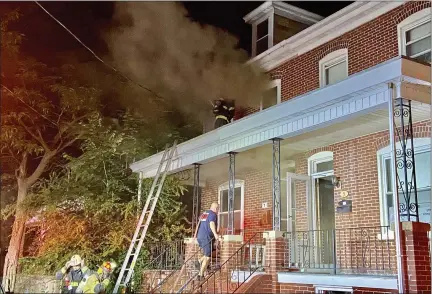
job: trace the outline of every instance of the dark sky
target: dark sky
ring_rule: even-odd
[[[80,44],[53,20],[32,2],[16,2],[12,3],[2,2],[0,6],[1,11],[13,7],[19,7],[24,14],[18,29],[26,35],[25,51],[48,63],[55,62],[55,57],[59,56],[65,52],[73,51],[83,59],[92,60],[91,54],[85,51]],[[77,2],[73,2],[40,2],[46,9],[62,22],[84,42],[98,54],[103,55],[107,53],[107,49],[103,40],[102,32],[110,27],[115,2]],[[251,27],[244,23],[243,17],[264,2],[252,2],[199,2],[183,2],[192,19],[201,23],[215,26],[227,31],[239,38],[239,46],[250,52],[251,34]],[[353,2],[343,2],[337,1],[331,2],[305,1],[303,2],[286,2],[288,3],[326,17],[346,6]]]

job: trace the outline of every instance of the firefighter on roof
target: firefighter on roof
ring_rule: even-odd
[[[64,279],[68,294],[75,294],[78,287],[84,276],[90,271],[87,266],[84,265],[84,262],[79,255],[73,255],[72,257],[65,265],[61,270],[56,273],[56,280],[60,280]]]
[[[216,100],[213,107],[213,113],[215,116],[215,121],[214,128],[216,129],[231,122],[234,116],[234,103],[227,103],[223,98],[219,98],[221,99]]]

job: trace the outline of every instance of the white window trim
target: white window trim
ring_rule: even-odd
[[[267,90],[269,90],[275,87],[277,88],[277,101],[276,105],[277,105],[281,103],[281,80],[279,79],[277,79],[270,82],[269,85],[266,89]],[[263,109],[262,99],[261,98],[260,107],[261,112]],[[272,108],[270,107],[276,106],[274,105],[272,106],[265,109],[267,109]]]
[[[413,14],[405,19],[397,25],[398,37],[399,56],[400,55],[406,55],[405,36],[405,32],[426,22],[431,21],[431,8],[427,8]]]
[[[327,55],[320,60],[319,65],[320,87],[324,87],[327,85],[325,84],[326,78],[325,71],[325,67],[331,64],[332,64],[344,61],[346,62],[346,75],[348,78],[348,50],[347,48],[343,48],[332,52]]]
[[[386,192],[385,186],[386,184],[383,177],[385,173],[384,160],[391,156],[391,146],[389,145],[382,148],[377,151],[378,176],[379,194],[380,216],[380,220],[381,226],[388,226],[387,219],[387,212],[385,208],[386,207],[385,190]],[[428,138],[414,138],[414,148],[415,154],[419,152],[429,151],[430,153],[431,147],[431,140]],[[387,239],[391,240],[394,239],[394,232],[390,229],[387,234],[383,232],[383,233],[378,236],[381,239]],[[401,148],[400,142],[397,142],[395,148]]]
[[[258,56],[257,55],[257,27],[258,25],[266,20],[268,20],[268,48],[267,50],[273,46],[274,30],[274,8],[272,8],[268,13],[254,22],[252,24],[252,57]]]
[[[244,227],[244,191],[245,181],[236,179],[234,183],[234,188],[241,188],[241,211],[240,209],[241,217],[241,224],[240,228],[243,235]],[[229,182],[226,182],[218,187],[218,201],[219,207],[221,204],[221,192],[229,189]],[[221,212],[219,210],[218,217],[218,226],[217,228],[219,231],[220,227],[220,216]],[[235,210],[233,211],[237,211],[239,210]]]
[[[353,293],[353,288],[351,287],[346,287],[328,286],[316,286],[315,284],[315,293],[317,294],[324,293],[324,291],[339,291]]]
[[[324,162],[333,161],[333,152],[329,151],[322,151],[313,155],[308,158],[308,175],[309,175],[315,178],[318,177],[333,175],[333,170],[331,170],[319,173],[316,172],[316,164]]]

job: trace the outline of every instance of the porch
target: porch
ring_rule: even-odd
[[[353,283],[365,278],[378,286],[387,285],[386,289],[397,289],[398,263],[397,227],[400,223],[394,219],[410,221],[430,222],[430,170],[425,164],[430,156],[430,111],[430,67],[404,58],[396,58],[338,83],[293,99],[179,145],[171,169],[172,173],[189,170],[191,180],[187,183],[195,187],[193,220],[194,225],[199,214],[213,202],[220,203],[219,228],[222,234],[238,236],[235,247],[242,250],[226,266],[237,271],[236,278],[229,281],[247,280],[258,272],[276,275],[279,283],[316,279],[323,285],[329,285],[342,275]],[[145,177],[151,177],[155,174],[161,155],[156,155],[133,164],[131,168]],[[274,266],[274,256],[268,253],[269,244],[262,234],[269,231],[278,231],[281,257],[278,266]],[[408,169],[406,164],[392,167],[391,162],[416,161],[416,168]],[[396,148],[397,158],[392,158],[392,145]],[[416,177],[415,169],[420,170]]]

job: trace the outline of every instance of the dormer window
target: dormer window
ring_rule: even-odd
[[[269,22],[270,24],[269,18],[256,25],[256,42],[255,47],[256,55],[258,55],[265,51],[271,46],[272,42],[272,36],[270,36],[269,31],[270,33]]]
[[[253,57],[261,54],[273,46],[282,41],[289,38],[311,25],[321,20],[322,17],[299,8],[282,2],[277,2],[267,1],[243,18],[246,22],[252,25],[252,55]]]

